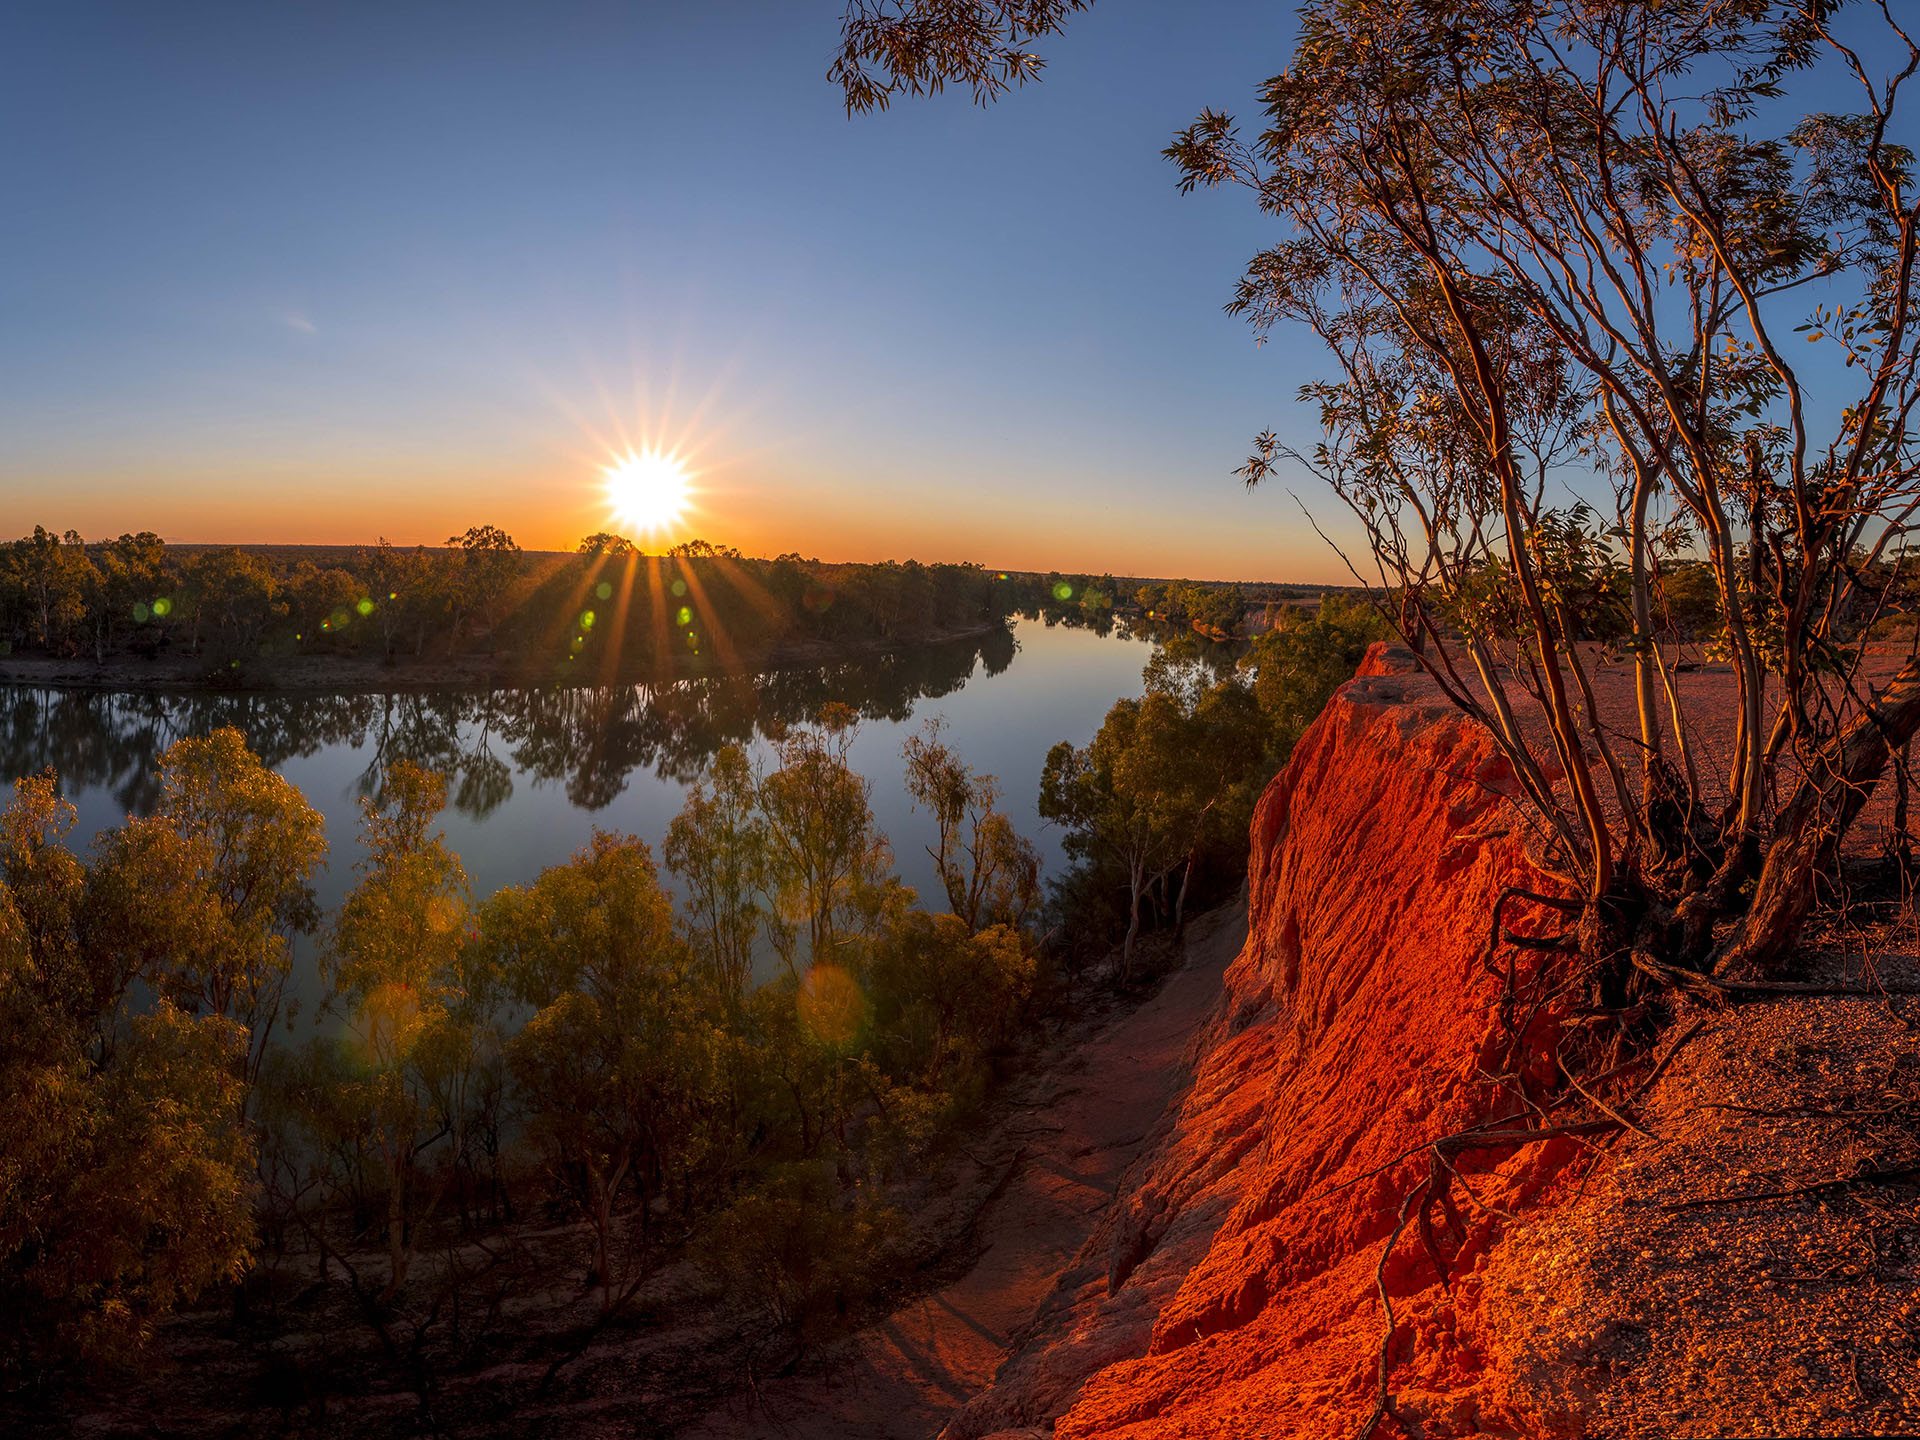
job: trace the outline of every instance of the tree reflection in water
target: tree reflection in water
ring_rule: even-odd
[[[537,781],[561,781],[572,804],[594,811],[613,803],[637,771],[684,782],[701,773],[717,749],[811,720],[828,701],[850,705],[866,720],[905,720],[918,702],[952,694],[979,669],[996,676],[1008,668],[1018,647],[1010,630],[996,630],[983,637],[813,668],[622,686],[360,694],[168,693],[7,687],[0,691],[0,772],[8,779],[54,767],[66,790],[102,787],[129,813],[147,814],[158,799],[155,761],[173,741],[232,724],[273,769],[336,744],[370,749],[369,763],[357,781],[363,794],[378,791],[386,765],[405,758],[448,775],[452,806],[470,818],[482,819],[512,797],[517,771]]]

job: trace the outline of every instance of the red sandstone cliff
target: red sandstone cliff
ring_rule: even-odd
[[[1449,1285],[1412,1229],[1379,1261],[1424,1162],[1406,1155],[1487,1115],[1500,1098],[1480,1077],[1500,988],[1481,964],[1490,908],[1501,887],[1530,880],[1504,762],[1421,678],[1378,646],[1263,796],[1252,826],[1249,938],[1191,1052],[1194,1081],[1165,1117],[1098,1230],[1017,1341],[996,1382],[947,1427],[954,1440],[1005,1432],[1073,1437],[1352,1436],[1376,1403],[1386,1290],[1397,1319],[1386,1435],[1842,1433],[1920,1418],[1919,1212],[1912,1187],[1879,1196],[1903,1208],[1867,1239],[1818,1192],[1726,1206],[1692,1204],[1701,1186],[1731,1175],[1756,1194],[1869,1153],[1889,1168],[1882,1132],[1837,1135],[1834,1122],[1756,1128],[1735,1113],[1828,1099],[1826,1110],[1862,1109],[1854,1089],[1913,1060],[1912,1033],[1891,1005],[1863,1000],[1784,1003],[1710,1017],[1649,1102],[1647,1133],[1600,1149],[1557,1140],[1513,1152],[1462,1156],[1456,1233],[1439,1237]],[[1881,1260],[1819,1290],[1777,1280],[1781,1271],[1867,1243]],[[1817,1076],[1793,1060],[1824,1045],[1848,1057]],[[1758,1303],[1728,1289],[1774,1284]]]

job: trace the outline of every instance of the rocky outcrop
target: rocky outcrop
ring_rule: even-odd
[[[1375,1410],[1389,1302],[1392,1416],[1377,1433],[1440,1437],[1882,1432],[1920,1422],[1920,1173],[1911,1121],[1920,1110],[1920,1065],[1908,1017],[1874,998],[1799,999],[1682,1019],[1687,1047],[1643,1102],[1639,1127],[1588,1146],[1569,1140],[1458,1154],[1453,1211],[1430,1238],[1408,1225],[1389,1249],[1436,1139],[1511,1109],[1493,1084],[1503,982],[1485,965],[1490,909],[1505,886],[1546,887],[1528,863],[1510,769],[1406,658],[1379,646],[1309,731],[1261,801],[1252,825],[1248,940],[1191,1052],[1192,1085],[1166,1114],[1091,1241],[1019,1338],[995,1383],[950,1423],[948,1437],[1352,1437]],[[1867,1176],[1877,1221],[1835,1206],[1834,1174]],[[1518,1063],[1549,1065],[1550,1031],[1536,1025]]]

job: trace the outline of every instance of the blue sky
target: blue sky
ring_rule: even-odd
[[[612,451],[646,440],[680,448],[698,471],[697,533],[750,550],[1248,578],[1340,578],[1341,571],[1280,491],[1248,497],[1230,475],[1257,429],[1306,424],[1290,397],[1317,361],[1307,344],[1256,347],[1220,306],[1266,229],[1241,195],[1180,197],[1159,148],[1204,104],[1247,109],[1256,83],[1285,63],[1292,7],[1249,0],[1102,0],[1050,45],[1045,80],[985,111],[956,94],[849,121],[824,74],[838,30],[836,0],[541,4],[97,5],[11,4],[0,19],[0,186],[0,529],[73,525],[90,535],[147,527],[194,541],[433,541],[481,520],[507,524],[527,545],[560,546],[608,522],[598,473]]]

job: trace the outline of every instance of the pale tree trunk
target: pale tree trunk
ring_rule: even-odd
[[[1814,902],[1818,875],[1836,860],[1839,842],[1861,810],[1894,751],[1905,745],[1920,728],[1920,659],[1910,660],[1858,718],[1826,745],[1784,809],[1766,854],[1750,907],[1737,937],[1716,970],[1734,977],[1765,977],[1783,971]]]
[[[1140,921],[1140,904],[1145,881],[1144,864],[1136,859],[1130,866],[1130,903],[1129,924],[1123,941],[1121,975],[1123,983],[1130,979],[1132,958]]]

